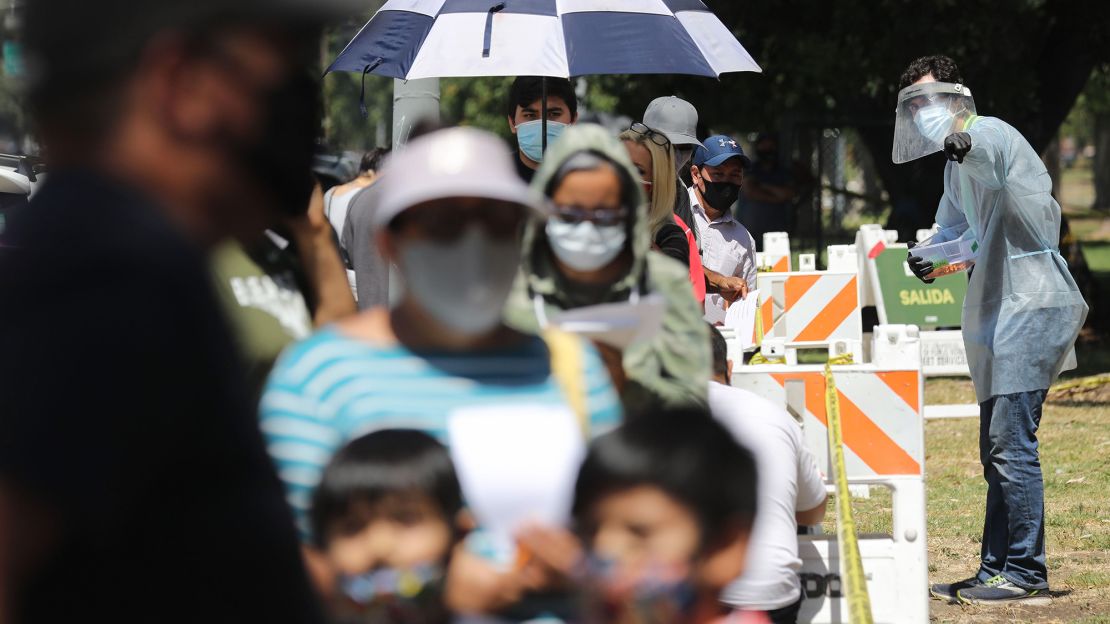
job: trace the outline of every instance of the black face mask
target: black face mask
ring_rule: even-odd
[[[702,177],[702,180],[705,188],[702,192],[703,197],[710,207],[721,212],[726,212],[738,200],[741,186],[725,182],[711,182]]]
[[[269,193],[276,213],[282,216],[297,216],[306,213],[313,186],[312,167],[321,109],[318,83],[306,73],[298,72],[283,83],[259,95],[259,104],[265,119],[260,133],[255,140],[236,144],[233,149],[241,171]]]

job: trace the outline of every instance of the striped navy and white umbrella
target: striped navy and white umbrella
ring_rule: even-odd
[[[762,71],[733,34],[700,0],[389,0],[343,50],[327,71],[346,71],[376,74],[400,79],[533,75],[565,78],[601,74],[680,74],[716,77],[726,72]]]

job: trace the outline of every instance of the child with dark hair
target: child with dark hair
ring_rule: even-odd
[[[757,474],[753,456],[705,411],[653,412],[635,418],[593,443],[578,476],[573,512],[578,531],[588,552],[586,622],[619,622],[697,624],[725,621],[731,616],[718,600],[721,590],[743,571],[749,533],[756,510]]]
[[[331,608],[337,621],[432,624],[449,621],[442,599],[442,584],[449,555],[462,536],[463,519],[461,490],[447,449],[428,434],[413,430],[381,430],[353,440],[333,457],[313,495],[310,519],[315,543],[337,575],[338,588]]]

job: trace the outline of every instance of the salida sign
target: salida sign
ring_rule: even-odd
[[[875,260],[880,284],[880,292],[889,324],[912,324],[927,329],[942,327],[959,327],[961,323],[962,306],[967,289],[966,273],[958,273],[936,279],[933,284],[924,284],[913,275],[906,264],[907,251],[900,247],[883,250]]]
[[[956,300],[950,288],[938,289],[918,288],[913,290],[905,289],[899,291],[899,298],[901,306],[939,305],[955,304]]]

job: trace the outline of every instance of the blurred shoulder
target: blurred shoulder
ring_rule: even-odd
[[[783,407],[749,390],[711,381],[709,396],[710,405],[714,414],[728,426],[748,422],[783,430],[792,436],[801,434],[800,426]]]
[[[661,291],[666,294],[672,289],[684,287],[689,288],[690,280],[688,267],[668,256],[658,253],[648,253],[646,257],[646,264],[648,272],[648,284],[651,289]]]

